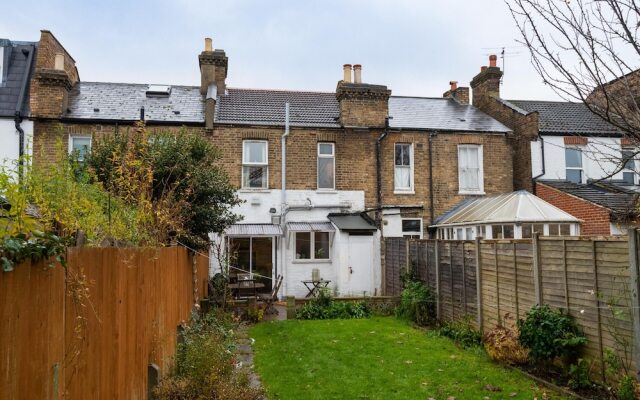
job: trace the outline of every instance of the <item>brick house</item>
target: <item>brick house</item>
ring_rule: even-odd
[[[625,234],[627,226],[637,220],[636,193],[640,192],[638,169],[638,161],[631,158],[620,168],[623,159],[638,152],[636,146],[624,137],[620,131],[594,114],[582,103],[524,100],[505,100],[500,97],[502,71],[496,66],[496,57],[491,55],[489,63],[471,83],[473,91],[473,104],[514,130],[514,188],[532,190],[535,194],[550,203],[582,220],[581,235],[596,235]],[[482,76],[486,77],[484,84],[477,79]],[[529,182],[525,182],[529,173]]]
[[[33,66],[37,49],[37,43],[31,42],[12,41],[7,39],[0,39],[0,136],[2,144],[0,148],[0,163],[14,161],[21,156],[30,153],[33,134],[33,124],[30,119],[29,100],[29,85],[33,70]]]
[[[466,198],[509,192],[514,189],[512,130],[469,103],[469,89],[452,85],[443,97],[394,97],[386,86],[363,83],[361,65],[345,65],[335,92],[240,89],[227,87],[229,61],[225,51],[214,48],[210,39],[205,40],[205,50],[198,56],[201,74],[201,86],[183,86],[89,82],[80,82],[74,61],[49,31],[42,31],[37,66],[30,90],[35,139],[37,162],[49,161],[57,142],[81,153],[90,150],[91,140],[144,119],[149,129],[176,129],[182,127],[207,137],[222,150],[221,162],[244,203],[235,210],[244,217],[242,222],[229,228],[222,237],[228,249],[236,255],[234,267],[270,278],[283,274],[283,294],[301,296],[307,293],[302,281],[311,278],[315,269],[339,295],[379,294],[384,280],[380,257],[384,237],[403,236],[425,237],[435,218]],[[268,290],[272,280],[264,279]]]

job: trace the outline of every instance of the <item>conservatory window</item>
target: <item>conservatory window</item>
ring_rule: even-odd
[[[467,227],[465,230],[465,238],[463,238],[467,240],[471,240],[475,239],[475,237],[474,232],[472,227]]]
[[[582,183],[583,177],[582,150],[581,148],[575,147],[569,147],[565,149],[566,173],[566,180],[575,183]]]
[[[493,239],[510,239],[514,238],[514,226],[511,224],[504,225],[492,225],[492,235]]]
[[[549,236],[570,236],[570,224],[549,224],[548,227],[549,232]]]
[[[395,143],[394,168],[394,183],[395,191],[400,192],[413,192],[413,148],[412,144],[404,143]]]
[[[268,188],[268,165],[267,150],[268,146],[266,141],[245,140],[243,143],[243,156],[242,179],[242,187],[245,188],[253,189]]]
[[[483,177],[483,162],[482,145],[458,145],[458,158],[459,192],[465,194],[484,194]]]
[[[622,174],[624,183],[632,186],[635,182],[635,162],[634,157],[636,153],[633,148],[622,148],[622,162],[624,162],[624,166]]]
[[[522,227],[522,238],[531,238],[533,237],[533,233],[538,233],[541,235],[545,234],[544,233],[544,225],[542,224],[523,224]]]

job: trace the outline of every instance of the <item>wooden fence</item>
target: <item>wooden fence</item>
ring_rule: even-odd
[[[584,355],[593,361],[600,376],[604,378],[606,353],[612,350],[632,365],[639,365],[640,349],[640,305],[638,301],[638,234],[633,230],[629,238],[560,238],[542,237],[529,240],[492,240],[456,241],[385,239],[385,295],[398,295],[400,290],[399,278],[402,270],[414,267],[419,278],[427,283],[437,298],[437,315],[442,320],[453,320],[467,315],[472,317],[481,331],[485,332],[500,324],[513,324],[537,303],[567,310],[583,331],[588,340]]]
[[[68,268],[50,267],[45,263],[19,265],[14,271],[0,274],[0,399],[80,399],[97,398],[146,399],[149,381],[157,367],[160,376],[168,371],[175,353],[178,325],[183,321],[188,321],[196,296],[206,296],[206,280],[208,276],[208,261],[203,257],[196,257],[197,273],[193,273],[193,259],[184,248],[173,247],[160,249],[96,248],[71,248],[67,250]]]

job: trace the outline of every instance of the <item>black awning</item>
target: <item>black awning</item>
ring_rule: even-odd
[[[377,231],[374,221],[365,214],[358,213],[356,214],[350,214],[330,213],[328,218],[339,230],[347,232],[373,232]]]

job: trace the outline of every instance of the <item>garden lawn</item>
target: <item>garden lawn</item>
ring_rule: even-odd
[[[261,377],[269,399],[447,399],[450,395],[458,399],[543,399],[543,391],[552,399],[563,398],[539,386],[516,371],[506,369],[490,361],[481,349],[463,350],[455,346],[449,339],[416,329],[396,318],[377,318],[350,320],[277,321],[258,324],[251,329],[250,336],[255,339],[254,349],[255,367]]]

